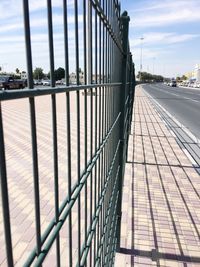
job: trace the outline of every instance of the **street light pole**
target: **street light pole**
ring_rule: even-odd
[[[154,70],[155,60],[155,56],[153,59],[153,76],[154,74]]]
[[[141,82],[141,78],[142,66],[142,53],[143,43],[144,37],[142,37],[140,38],[141,42],[141,47],[140,60],[140,80]]]
[[[0,66],[1,69],[0,70],[1,71],[3,72],[4,71],[4,67],[5,65],[6,67],[7,63],[1,63]]]

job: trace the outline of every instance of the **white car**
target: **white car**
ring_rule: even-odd
[[[54,83],[57,85],[63,85],[63,81],[62,80],[58,80]]]
[[[192,87],[191,88],[193,87],[193,83],[188,83],[188,87]]]
[[[50,86],[51,85],[51,81],[49,80],[43,80],[42,84],[45,86]]]
[[[196,88],[200,88],[200,83],[198,81],[196,84]]]

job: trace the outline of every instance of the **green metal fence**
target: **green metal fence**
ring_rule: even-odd
[[[134,67],[129,49],[128,33],[129,19],[127,12],[120,15],[120,3],[116,0],[96,0],[80,1],[74,0],[74,43],[76,74],[76,86],[69,85],[69,64],[71,55],[69,49],[68,7],[67,1],[63,0],[63,16],[65,63],[65,86],[55,87],[54,66],[54,39],[52,21],[52,9],[51,0],[47,0],[47,14],[49,45],[49,56],[51,80],[51,88],[34,88],[33,81],[31,40],[29,12],[29,4],[27,0],[23,0],[23,5],[28,82],[28,89],[21,90],[5,91],[0,92],[0,168],[2,207],[7,260],[8,266],[11,267],[15,265],[14,250],[11,233],[12,225],[10,220],[9,199],[10,198],[8,184],[6,149],[4,135],[4,117],[3,102],[10,100],[20,101],[21,98],[29,100],[32,149],[32,182],[34,187],[35,227],[35,234],[36,238],[35,247],[25,262],[23,266],[41,266],[50,252],[51,247],[55,244],[56,266],[113,266],[114,262],[115,252],[120,243],[120,236],[122,189],[127,150],[128,137],[130,130],[133,103],[134,99]],[[53,169],[55,214],[45,231],[41,231],[41,207],[40,182],[37,136],[38,127],[37,120],[37,111],[35,100],[43,96],[51,96],[52,122]],[[65,191],[65,198],[60,205],[59,190],[59,183],[58,130],[57,109],[59,104],[57,98],[59,94],[63,94],[66,100],[66,116],[67,156],[66,177],[68,187]],[[64,265],[61,262],[61,243],[60,232],[67,224],[67,255]],[[75,95],[76,110],[75,114],[76,132],[72,131],[71,94]],[[72,138],[76,140],[76,164],[72,163]],[[79,73],[81,57],[83,66],[84,78],[84,84],[80,84]],[[73,248],[73,239],[76,239],[77,250],[75,254]],[[77,213],[77,222],[73,222],[73,212]],[[80,39],[79,28],[82,27],[83,35]],[[72,168],[76,168],[76,174],[72,173]],[[81,144],[82,137],[84,142],[84,150]]]

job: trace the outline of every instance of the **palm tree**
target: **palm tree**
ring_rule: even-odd
[[[16,73],[19,74],[20,72],[20,71],[17,67],[16,69]]]

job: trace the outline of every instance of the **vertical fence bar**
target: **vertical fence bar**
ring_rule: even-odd
[[[66,116],[67,136],[67,150],[68,170],[68,190],[69,202],[71,199],[71,130],[70,109],[70,96],[68,91],[66,94]],[[69,61],[68,40],[68,30],[67,9],[67,0],[63,0],[63,12],[64,32],[64,42],[65,62],[65,85],[68,86],[69,84]],[[69,266],[72,266],[72,218],[71,209],[69,212],[68,226],[69,240],[68,245],[69,243],[69,258],[68,260]]]
[[[86,86],[87,82],[87,38],[86,34],[87,34],[86,28],[87,24],[86,19],[86,8],[87,10],[86,4],[86,0],[83,0],[83,35],[84,59],[84,83]],[[88,139],[88,131],[87,127],[88,123],[87,106],[87,90],[84,90],[84,144],[85,148],[84,159],[85,165],[84,163],[85,169],[86,172],[87,168],[88,160],[88,154],[87,156],[88,150],[88,143],[87,145]],[[87,211],[88,207],[87,202],[87,179],[85,182],[84,199],[85,203],[84,220],[85,220],[84,225],[84,230],[85,246],[86,248],[87,236],[87,227],[88,223],[87,220]],[[86,266],[87,264],[87,259],[86,261]]]
[[[68,190],[69,202],[71,199],[71,181],[72,177],[71,172],[71,127],[70,110],[70,97],[68,92],[67,94],[66,103],[67,121],[67,149],[68,167]],[[69,223],[68,227],[69,237],[69,265],[72,266],[72,214],[70,209],[69,214]]]
[[[127,12],[124,12],[121,17],[122,33],[122,45],[123,49],[122,68],[121,79],[122,83],[120,97],[120,110],[121,114],[120,123],[120,152],[119,163],[120,167],[119,176],[118,186],[119,194],[119,198],[117,208],[118,223],[117,228],[117,249],[121,248],[120,247],[120,242],[121,220],[121,216],[122,196],[122,191],[124,172],[125,163],[124,162],[124,151],[126,151],[126,147],[125,132],[125,128],[126,122],[124,121],[126,112],[125,110],[126,88],[127,84],[126,86],[127,80],[126,82],[127,72],[127,63],[128,41],[128,36],[129,22],[130,18],[128,16]]]
[[[102,46],[101,39],[101,19],[99,15],[99,22],[98,20],[99,28],[99,43],[98,41],[99,49],[99,84],[103,83],[102,82],[101,65],[102,54],[101,51],[102,51],[101,46]],[[100,147],[102,139],[101,132],[101,125],[102,111],[101,106],[102,108],[101,94],[102,88],[100,84],[99,89],[99,125],[98,129],[99,131],[98,135],[99,137],[99,141],[98,146]],[[99,157],[98,166],[98,191],[97,198],[99,201],[100,196],[101,182],[101,157]],[[98,256],[98,251],[100,244],[100,219],[101,213],[99,217],[98,216],[97,235],[97,258]],[[101,0],[100,1],[100,6],[101,4]]]
[[[59,220],[59,190],[58,185],[59,187],[58,178],[58,158],[57,137],[57,126],[56,105],[56,98],[55,94],[52,94],[51,99],[52,97],[52,117],[53,137],[53,148],[54,168],[54,179],[55,209],[55,218],[57,224]],[[48,28],[49,48],[50,69],[51,87],[55,87],[54,62],[54,56],[53,37],[53,33],[52,12],[52,4],[51,0],[47,0],[47,8]],[[60,265],[60,240],[59,235],[58,233],[56,240],[56,250],[57,266],[59,267]]]
[[[92,1],[90,0],[88,2],[88,84],[92,84],[93,82],[93,47],[92,42],[93,32],[92,17],[93,19],[92,12]],[[90,161],[92,160],[93,154],[93,90],[91,86],[90,93]],[[93,204],[93,170],[91,170],[90,177],[90,225],[92,224]],[[91,245],[90,252],[90,265],[88,266],[92,266],[92,247]]]
[[[30,107],[31,125],[32,145],[32,150],[33,166],[34,186],[35,207],[36,225],[36,232],[37,250],[37,254],[39,255],[41,251],[41,234],[40,215],[40,201],[39,186],[39,182],[38,163],[37,142],[36,125],[35,107],[34,98],[30,98]]]
[[[29,97],[30,109],[30,114],[31,128],[32,150],[33,170],[34,188],[35,210],[36,235],[37,255],[39,255],[41,251],[41,233],[40,212],[40,204],[39,183],[38,163],[37,142],[36,125],[35,106],[35,102],[33,97]],[[31,46],[30,31],[29,9],[29,8],[27,0],[23,0],[23,5],[24,25],[25,37],[26,57],[27,65],[28,81],[28,85],[29,89],[33,89],[33,81],[32,60]]]
[[[86,34],[87,34],[86,28],[87,24],[86,19],[86,8],[87,10],[86,4],[86,0],[83,0],[83,35],[84,59],[84,83],[86,86],[87,82],[87,38]],[[88,89],[84,90],[84,142],[85,148],[84,159],[85,165],[84,163],[85,168],[85,172],[87,170],[88,158],[88,154],[87,156],[88,150],[88,143],[87,145],[88,139],[88,131],[87,127],[88,123],[87,104],[87,90]],[[88,225],[87,214],[88,205],[87,200],[88,193],[87,195],[88,187],[87,179],[85,182],[84,199],[85,203],[84,220],[85,220],[84,225],[84,230],[85,246],[86,248],[87,236],[87,229]],[[87,258],[86,260],[86,266],[87,264]]]
[[[105,78],[106,76],[105,82],[108,83],[108,67],[109,63],[108,44],[108,30],[106,27],[105,32]],[[108,107],[109,99],[109,87],[106,87],[105,90],[105,135],[107,134],[108,130],[108,123],[109,105]],[[109,140],[105,148],[104,165],[104,173],[105,177],[107,176],[108,168],[108,160],[109,146],[110,140]],[[108,208],[108,192],[107,190],[104,200],[104,219],[107,223],[106,227],[108,227],[108,224],[109,220],[106,221],[106,212]],[[107,240],[107,236],[108,232],[107,230],[104,234],[104,238],[103,257],[103,262],[102,260],[103,264],[105,259]],[[108,1],[106,1],[105,6],[105,13],[107,19],[108,17],[109,12],[108,7]],[[109,191],[109,187],[108,185],[108,189]]]
[[[1,193],[2,203],[3,217],[5,236],[6,251],[7,257],[7,262],[9,267],[13,267],[13,262],[12,243],[11,234],[10,215],[9,203],[8,190],[7,179],[6,162],[5,151],[4,140],[3,123],[1,105],[1,101],[0,104],[0,164],[0,181]]]
[[[95,84],[99,83],[98,82],[97,76],[98,70],[98,57],[97,53],[98,43],[98,26],[97,21],[98,23],[97,16],[97,6],[95,6]],[[98,91],[96,87],[95,90],[95,148],[94,150],[96,154],[97,150],[97,145],[98,137],[97,133],[98,127],[97,129],[98,123],[98,111],[97,113],[98,107],[97,95]],[[97,175],[98,161],[96,165],[95,164],[94,177],[94,214],[96,213],[97,205]],[[94,240],[93,259],[93,263],[95,262],[96,254],[97,233],[98,232],[95,232],[94,236]]]
[[[52,118],[53,136],[53,149],[54,167],[54,191],[55,197],[54,195],[55,205],[55,217],[56,225],[59,221],[59,191],[58,172],[58,153],[57,134],[57,123],[56,104],[56,98],[54,93],[52,96]],[[61,266],[60,265],[60,241],[59,232],[56,239],[56,251],[57,263],[57,267]]]
[[[104,84],[105,80],[105,45],[104,47],[105,41],[105,28],[103,22],[102,25],[102,81]],[[104,139],[105,135],[105,87],[103,87],[102,90],[102,131],[102,139]],[[105,170],[104,166],[105,158],[105,148],[104,146],[101,157],[101,191],[103,190],[105,178]],[[101,212],[100,229],[100,241],[103,235],[104,216],[104,203],[103,203]],[[102,5],[103,13],[104,15],[105,7],[105,0],[102,0]],[[102,263],[103,255],[103,246],[101,243],[102,249],[100,260],[100,264]]]
[[[76,0],[74,0],[74,4],[75,26],[75,45],[76,65],[76,77],[77,85],[81,84],[80,83],[79,76],[79,47],[78,28],[78,1]],[[80,93],[78,89],[76,93],[77,103],[77,173],[78,183],[80,183],[80,152],[81,154],[80,147]],[[81,249],[81,215],[80,204],[81,206],[80,199],[80,195],[79,193],[78,200],[78,265],[80,265]]]
[[[63,0],[63,19],[64,35],[64,46],[65,62],[65,85],[68,86],[69,84],[69,59],[68,42],[68,20],[67,11],[68,13],[67,8],[67,0]]]
[[[32,61],[31,43],[30,34],[30,26],[29,11],[29,7],[28,2],[27,0],[23,0],[23,9],[24,25],[25,43],[26,54],[27,68],[27,72],[28,88],[31,89],[33,88],[33,78]]]
[[[47,10],[48,26],[48,31],[49,47],[49,51],[50,67],[51,84],[51,87],[55,87],[55,83],[54,66],[54,55],[53,38],[53,32],[52,15],[52,5],[51,0],[47,0]]]
[[[88,0],[87,11],[87,83],[90,84],[92,83],[92,5],[91,0]]]

